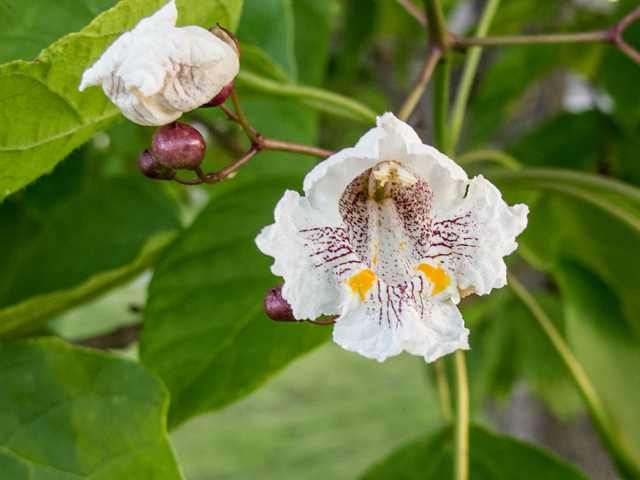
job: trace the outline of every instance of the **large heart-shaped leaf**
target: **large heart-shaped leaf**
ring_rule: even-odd
[[[183,478],[167,438],[165,419],[168,402],[167,392],[154,376],[132,361],[81,348],[73,348],[59,340],[43,339],[37,341],[8,345],[0,349],[0,471],[0,477],[13,480],[55,479],[60,480],[110,480],[114,479],[179,480]]]

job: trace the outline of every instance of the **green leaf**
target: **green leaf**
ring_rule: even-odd
[[[295,42],[294,49],[298,71],[298,83],[314,86],[319,86],[324,83],[328,54],[330,48],[329,43],[331,37],[330,20],[330,14],[331,6],[330,2],[319,2],[315,0],[293,0],[293,15],[295,23]]]
[[[0,335],[32,327],[70,307],[74,306],[134,277],[152,264],[180,226],[177,208],[162,192],[160,185],[145,178],[132,178],[122,177],[103,182],[66,200],[47,216],[47,221],[32,242],[21,251],[11,270],[2,272],[6,276],[0,296]]]
[[[593,175],[557,170],[555,180],[552,170],[526,170],[496,175],[487,175],[503,192],[509,203],[526,202],[530,205],[529,226],[518,238],[519,252],[538,269],[550,273],[556,273],[560,260],[571,259],[594,272],[615,292],[621,303],[624,316],[636,338],[640,338],[640,300],[636,287],[637,273],[640,269],[640,257],[636,254],[640,248],[640,190],[630,185]],[[528,192],[539,188],[552,190],[553,194],[541,193],[532,197]]]
[[[591,170],[596,166],[599,141],[599,114],[593,110],[579,114],[563,113],[544,123],[541,127],[519,139],[517,143],[506,151],[527,166],[544,167],[569,168]]]
[[[292,4],[294,0],[244,0],[244,6],[238,29],[237,35],[243,42],[259,46],[276,62],[283,67],[289,77],[296,83],[298,76],[298,66],[296,61],[295,42],[295,22]]]
[[[145,312],[145,326],[141,340],[141,360],[160,375],[171,392],[172,400],[168,424],[171,429],[195,414],[220,408],[249,393],[298,356],[327,340],[332,330],[309,324],[279,324],[268,319],[262,310],[262,298],[271,286],[281,282],[269,273],[271,258],[260,253],[252,241],[263,226],[272,222],[275,203],[285,188],[299,185],[300,176],[266,182],[262,179],[247,183],[216,197],[157,267],[149,291],[150,296]]]
[[[472,425],[470,429],[469,450],[470,480],[588,480],[587,476],[571,465],[557,458],[541,448],[508,437],[495,434],[481,427]],[[452,434],[448,429],[433,436],[416,441],[402,447],[380,463],[376,465],[362,476],[360,480],[438,480],[453,478],[453,452],[454,448]]]
[[[45,226],[31,246],[22,252],[22,257],[15,268],[9,286],[0,294],[0,306],[11,305],[32,296],[70,288],[84,281],[97,272],[114,269],[132,262],[138,257],[148,239],[161,232],[171,232],[180,228],[177,207],[162,192],[160,185],[141,177],[122,177],[111,179],[68,199],[50,215]]]
[[[11,344],[0,349],[0,471],[3,478],[14,480],[73,480],[152,479],[178,480],[183,478],[167,438],[165,419],[168,402],[167,392],[154,376],[132,361],[80,348],[73,348],[59,340],[45,339],[26,343]]]
[[[485,298],[475,300],[473,305],[462,310],[465,322],[474,334],[470,338],[471,351],[467,352],[472,407],[482,412],[488,394],[503,397],[509,393],[517,380],[525,380],[535,395],[546,403],[555,414],[564,419],[574,418],[582,410],[583,404],[564,363],[529,311],[509,288],[505,288]],[[562,305],[558,297],[541,293],[536,295],[536,299],[559,331],[563,331]]]
[[[272,59],[269,56],[265,51],[258,47],[248,44],[241,43],[242,59],[242,67],[246,70],[281,83],[290,83],[289,77],[282,67]]]
[[[469,148],[481,148],[517,111],[517,103],[524,94],[531,83],[547,75],[561,60],[562,48],[558,46],[512,46],[500,53],[499,60],[489,68],[484,77],[477,93],[471,104],[472,127],[468,137]]]
[[[623,448],[636,465],[640,465],[640,380],[638,374],[640,370],[640,350],[628,325],[625,321],[620,302],[615,293],[596,275],[575,262],[563,261],[560,266],[558,278],[565,299],[566,335],[573,352],[602,399],[612,420],[610,430],[616,434],[619,446]]]
[[[0,64],[20,59],[25,60],[34,60],[40,51],[60,38],[71,32],[79,31],[99,14],[117,4],[119,0],[60,0],[56,2],[52,2],[45,0],[32,0],[28,2],[13,0],[3,0],[0,10],[0,41],[3,46],[0,56]]]
[[[34,296],[23,301],[0,310],[0,335],[3,339],[10,338],[30,332],[44,324],[48,320],[61,313],[83,304],[122,284],[134,278],[147,269],[153,266],[160,257],[166,247],[176,236],[176,232],[165,232],[151,238],[134,261],[121,267],[94,274],[85,281],[71,288]]]
[[[253,240],[263,227],[273,222],[273,209],[286,188],[300,188],[303,176],[316,161],[304,156],[264,151],[240,169],[237,176],[213,187],[211,202],[156,267],[149,289],[149,298],[144,314],[144,327],[140,344],[140,356],[143,363],[159,374],[171,392],[172,403],[169,413],[169,428],[173,428],[196,414],[220,408],[248,394],[297,357],[328,339],[332,329],[310,324],[283,324],[270,321],[261,309],[264,295],[271,286],[283,282],[268,271],[273,259],[259,252]],[[272,101],[243,102],[243,107],[250,122],[264,135],[296,142],[313,143],[318,123],[311,112],[294,104]]]
[[[124,119],[119,111],[97,86],[80,93],[77,88],[83,71],[92,65],[108,46],[123,32],[132,28],[141,18],[149,15],[165,4],[165,0],[124,0],[115,7],[103,13],[81,32],[68,35],[43,51],[36,62],[15,61],[0,67],[0,200],[52,169],[58,162],[98,131],[105,129]],[[235,26],[242,4],[241,0],[214,0],[207,2],[184,0],[179,2],[180,22],[191,23],[206,21],[205,26],[214,23],[214,15],[222,23]]]

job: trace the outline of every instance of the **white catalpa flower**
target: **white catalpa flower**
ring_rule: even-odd
[[[457,349],[468,349],[468,332],[456,305],[462,296],[471,293],[483,295],[506,284],[506,266],[502,258],[517,249],[515,238],[527,226],[527,205],[507,206],[496,187],[481,176],[469,180],[464,170],[453,161],[432,147],[423,144],[413,129],[389,113],[378,118],[378,125],[363,136],[355,147],[342,150],[316,166],[304,179],[305,197],[288,190],[275,208],[275,224],[265,227],[256,240],[259,250],[275,258],[272,272],[285,278],[282,295],[290,304],[296,319],[313,319],[323,315],[338,315],[333,333],[334,341],[344,348],[381,361],[405,350],[430,362]]]
[[[140,125],[164,125],[177,119],[183,113],[194,109],[208,102],[233,80],[239,69],[239,56],[232,47],[210,32],[199,26],[175,27],[178,14],[175,1],[172,0],[153,15],[140,21],[132,31],[122,34],[103,54],[95,64],[84,72],[79,88],[80,92],[90,86],[102,85],[104,92],[120,109],[127,118]]]

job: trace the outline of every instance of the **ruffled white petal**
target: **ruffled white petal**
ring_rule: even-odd
[[[463,290],[473,288],[478,295],[488,294],[493,288],[500,288],[506,285],[506,266],[502,258],[512,253],[518,246],[514,238],[523,231],[527,224],[528,206],[521,204],[509,207],[504,201],[499,190],[481,175],[472,180],[465,198],[451,204],[449,209],[440,212],[434,220],[434,231],[428,255],[446,270],[452,273],[458,288]],[[460,300],[454,294],[454,302]]]
[[[260,249],[276,259],[272,271],[286,279],[282,294],[292,305],[296,319],[313,318],[322,314],[339,315],[334,331],[334,340],[344,348],[381,361],[404,350],[432,361],[459,348],[468,348],[468,331],[455,304],[460,300],[459,288],[483,294],[506,284],[506,268],[502,258],[516,248],[515,238],[526,226],[528,209],[525,205],[507,206],[497,189],[480,175],[471,181],[455,162],[431,147],[422,144],[416,133],[406,124],[388,113],[378,118],[378,126],[366,133],[354,147],[342,150],[318,165],[307,176],[304,183],[305,199],[294,192],[287,192],[276,209],[276,223],[264,229],[256,241]]]
[[[275,261],[271,269],[275,275],[282,276],[285,280],[282,292],[284,298],[291,304],[294,316],[298,319],[314,319],[321,315],[331,315],[337,313],[345,298],[341,275],[358,266],[359,262],[352,249],[344,240],[344,230],[331,225],[321,212],[312,208],[306,198],[301,198],[297,192],[287,190],[275,209],[275,223],[263,229],[256,239],[257,246],[264,253],[274,257]]]
[[[404,350],[412,354],[422,356],[429,362],[458,349],[468,349],[468,331],[465,327],[461,314],[451,301],[433,301],[424,291],[421,295],[417,292],[421,288],[419,278],[402,286],[401,292],[398,286],[387,286],[382,282],[365,302],[338,318],[333,333],[334,341],[347,350],[356,352],[366,357],[382,361],[389,357],[397,355]]]
[[[239,69],[239,59],[234,50],[224,42],[203,28],[195,26],[175,28],[178,12],[172,0],[152,16],[141,20],[133,30],[122,35],[108,48],[94,65],[84,72],[79,89],[83,91],[86,87],[101,85],[106,94],[121,110],[126,117],[137,123],[145,125],[163,125],[180,117],[183,112],[192,110],[209,101],[233,80]]]

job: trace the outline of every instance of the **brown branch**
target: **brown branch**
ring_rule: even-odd
[[[414,4],[409,0],[396,0],[398,4],[399,4],[424,27],[427,28],[427,18],[424,12],[423,12]]]
[[[400,120],[407,121],[421,97],[438,62],[442,55],[442,50],[437,47],[432,48],[426,61],[423,69],[411,92],[405,101],[397,116]]]
[[[533,45],[600,42],[609,43],[635,62],[640,65],[640,53],[623,40],[622,35],[628,26],[640,17],[640,7],[636,7],[620,21],[607,29],[586,32],[532,35],[500,36],[476,37],[463,37],[452,35],[453,50],[464,52],[468,47],[477,46]]]
[[[315,324],[318,325],[332,325],[336,323],[336,319],[338,318],[338,314],[325,320],[305,320],[309,323]]]
[[[317,147],[301,144],[299,144],[262,137],[259,137],[260,146],[266,150],[282,151],[295,153],[299,153],[320,158],[326,158],[334,154],[335,152]]]

